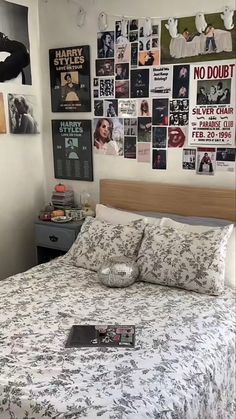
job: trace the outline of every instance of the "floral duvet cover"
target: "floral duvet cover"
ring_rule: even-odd
[[[192,292],[139,282],[126,289],[110,289],[99,284],[96,273],[71,266],[63,257],[46,264],[38,266],[22,274],[16,275],[0,282],[0,419],[73,419],[77,418],[132,419],[234,419],[234,413],[235,317],[234,294],[229,288],[218,298]],[[136,328],[136,349],[116,348],[65,348],[65,342],[72,324],[134,324]]]

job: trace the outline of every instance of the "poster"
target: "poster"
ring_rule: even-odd
[[[105,32],[99,32],[97,35],[97,54],[98,58],[114,58],[114,31],[107,31]]]
[[[6,133],[6,124],[5,115],[4,104],[3,95],[4,94],[0,93],[0,134]]]
[[[14,83],[22,85],[22,84],[31,85],[32,83],[31,77],[30,54],[30,47],[28,29],[28,7],[27,7],[3,0],[0,0],[0,83],[14,82]]]
[[[139,142],[141,143],[137,143],[137,161],[141,163],[150,163],[151,159],[151,155],[150,157],[151,151],[151,147],[150,143],[143,143]]]
[[[153,97],[169,97],[172,91],[172,89],[173,67],[169,66],[161,66],[159,67],[155,67],[151,68],[150,87],[150,96]]]
[[[137,104],[135,99],[119,99],[118,104],[118,111],[119,117],[126,118],[133,117],[137,116]]]
[[[182,169],[187,170],[195,170],[196,168],[196,149],[185,148],[183,149],[182,160]]]
[[[102,79],[99,79],[99,94],[100,98],[113,98],[115,94],[114,79],[112,78],[106,78]]]
[[[236,26],[233,22],[235,18],[235,12],[229,10],[224,13],[221,12],[217,13],[205,14],[200,12],[193,16],[178,18],[170,18],[161,22],[161,64],[166,64],[184,63],[201,62],[223,60],[229,60],[235,58],[236,40]],[[229,27],[226,22],[228,20]],[[226,23],[228,29],[225,27]]]
[[[197,174],[204,175],[214,175],[215,171],[216,155],[216,149],[214,148],[200,147],[198,149],[197,147],[196,166],[197,164],[196,169]]]
[[[17,134],[35,134],[39,133],[39,128],[38,109],[37,100],[36,96],[30,95],[8,94],[9,123],[10,127],[10,133]]]
[[[89,46],[75,46],[77,47],[72,47],[52,49],[49,51],[50,71],[51,95],[52,112],[89,112],[91,109],[90,86],[90,65]]]
[[[52,133],[53,143],[54,165],[55,178],[62,179],[82,180],[87,181],[93,181],[92,143],[91,134],[91,120],[52,120]]]
[[[95,63],[96,69],[96,75],[97,77],[114,76],[114,60],[112,59],[97,59]]]
[[[135,70],[131,70],[131,97],[134,98],[145,97],[149,97],[149,69],[133,69]]]
[[[136,137],[129,136],[125,136],[124,139],[124,158],[132,159],[136,159]]]
[[[123,155],[124,145],[124,130],[123,119],[119,118],[109,118],[103,117],[105,118],[94,118],[93,136],[94,140],[94,152],[100,154],[119,156]]]
[[[234,148],[217,148],[216,157],[216,170],[219,171],[235,172],[235,153],[236,149]]]
[[[233,145],[235,137],[235,114],[234,110],[235,104],[235,63],[229,62],[222,62],[219,64],[196,65],[191,66],[191,86],[190,109],[189,120],[190,118],[189,145]]]
[[[167,155],[166,150],[153,149],[152,152],[152,169],[159,170],[166,170],[167,168]]]

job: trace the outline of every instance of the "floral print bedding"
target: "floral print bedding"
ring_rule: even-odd
[[[78,418],[127,419],[234,419],[235,314],[234,292],[227,288],[220,296],[216,297],[149,283],[138,282],[125,289],[107,288],[99,283],[95,272],[72,266],[66,258],[62,257],[47,264],[38,266],[22,274],[16,275],[0,282],[0,419],[74,419]],[[65,342],[72,324],[134,324],[136,328],[136,349],[116,348],[65,348]]]

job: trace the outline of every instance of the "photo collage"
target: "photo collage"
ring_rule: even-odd
[[[95,153],[118,156],[122,156],[126,159],[134,159],[138,162],[150,163],[152,169],[168,170],[168,155],[171,149],[182,148],[182,170],[195,170],[199,174],[214,174],[216,169],[232,171],[232,164],[218,165],[218,145],[207,152],[209,142],[205,140],[194,144],[189,137],[189,129],[191,122],[190,94],[192,77],[191,66],[186,58],[186,64],[176,60],[176,64],[161,63],[161,37],[163,29],[162,22],[156,19],[122,19],[115,22],[113,30],[97,33],[97,57],[95,61],[95,76],[93,80],[93,110],[94,118],[93,125],[94,149]],[[220,80],[210,80],[206,77],[201,84],[207,92],[207,101],[203,102],[208,106],[212,103],[213,89],[212,84],[222,86],[222,94],[220,106],[230,106],[229,80],[225,80],[220,85]],[[218,142],[223,150],[224,145],[233,146],[233,141],[226,144],[219,138]],[[203,103],[198,89],[197,104]],[[235,149],[231,148],[230,158],[235,157]],[[212,163],[206,163],[209,158]]]

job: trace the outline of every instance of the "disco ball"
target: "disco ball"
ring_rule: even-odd
[[[113,257],[107,260],[101,267],[98,272],[98,277],[101,283],[109,287],[127,287],[134,283],[137,278],[139,274],[139,270],[138,266],[136,262],[126,257],[122,256],[123,257]]]

